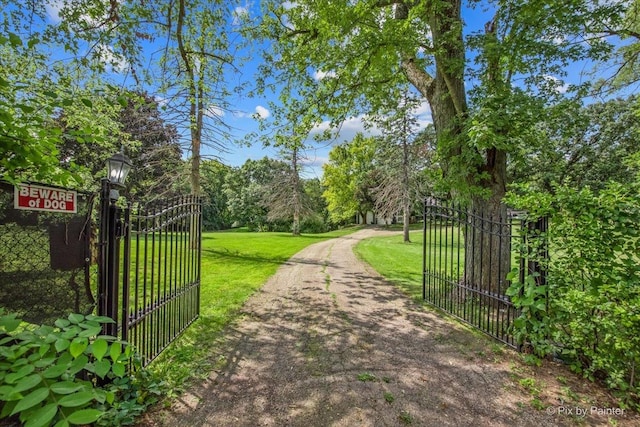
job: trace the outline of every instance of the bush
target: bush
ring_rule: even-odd
[[[574,370],[592,379],[603,379],[611,389],[622,390],[638,404],[638,386],[637,371],[640,366],[640,235],[640,187],[611,183],[597,195],[587,189],[579,191],[567,188],[559,188],[555,195],[529,195],[511,200],[536,215],[550,214],[549,240],[551,256],[548,269],[548,313],[542,317],[546,337],[527,333],[529,340],[540,354],[552,352],[569,363]],[[526,292],[526,287],[516,290],[522,284],[514,284],[511,294]],[[528,302],[540,305],[539,297]],[[521,322],[517,326],[522,327],[526,324]]]
[[[322,233],[329,231],[327,225],[323,219],[320,215],[315,215],[306,217],[301,221],[300,227],[300,231],[303,233],[317,234]]]
[[[54,425],[58,427],[96,423],[103,425],[123,425],[145,409],[139,380],[131,374],[130,369],[136,366],[134,353],[129,345],[112,337],[101,335],[102,324],[113,322],[110,318],[88,315],[72,314],[66,319],[58,319],[54,326],[22,327],[22,321],[11,314],[5,314],[0,308],[0,400],[2,404],[0,418],[17,417],[27,427]]]

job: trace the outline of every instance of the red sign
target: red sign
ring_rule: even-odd
[[[21,184],[15,187],[14,198],[14,208],[17,209],[56,212],[73,213],[77,213],[77,192],[69,190],[26,184]]]

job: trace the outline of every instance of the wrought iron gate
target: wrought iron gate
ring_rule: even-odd
[[[504,291],[510,286],[506,275],[515,267],[518,271],[518,278],[522,284],[526,275],[535,273],[539,282],[544,280],[544,274],[539,263],[541,246],[539,240],[534,246],[532,239],[539,238],[541,231],[546,231],[546,219],[530,223],[521,212],[508,211],[505,207],[499,221],[490,220],[459,205],[442,202],[430,198],[425,200],[424,209],[423,262],[423,300],[455,316],[479,330],[513,347],[519,346],[513,336],[512,323],[520,314]]]
[[[114,201],[104,203],[109,199],[107,191],[103,189],[102,205],[99,300],[99,313],[113,318],[117,324],[107,325],[106,333],[120,337],[134,345],[141,357],[143,365],[150,363],[199,316],[201,248],[201,201],[195,196],[179,197],[146,206],[135,205],[120,209]]]

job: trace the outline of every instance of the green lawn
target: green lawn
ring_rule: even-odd
[[[150,370],[160,375],[177,392],[191,379],[206,377],[215,363],[215,342],[220,338],[222,329],[237,319],[239,310],[248,297],[256,291],[269,277],[275,273],[278,267],[296,253],[310,244],[348,234],[359,228],[349,228],[327,233],[313,235],[309,234],[295,237],[288,233],[256,233],[232,231],[203,233],[200,318],[153,363],[149,366]]]
[[[421,300],[422,296],[422,230],[410,232],[411,243],[404,243],[402,234],[388,237],[380,237],[363,240],[356,246],[355,251],[359,258],[370,264],[380,274],[390,281],[398,285],[410,295],[415,298]]]

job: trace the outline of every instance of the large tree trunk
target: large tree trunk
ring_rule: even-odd
[[[402,65],[408,79],[427,99],[431,108],[437,140],[444,159],[443,171],[445,175],[451,173],[462,173],[463,168],[457,165],[454,172],[450,162],[464,162],[465,150],[475,149],[465,144],[466,137],[463,133],[464,122],[467,118],[467,108],[464,81],[465,52],[462,34],[461,4],[459,0],[451,0],[447,2],[436,2],[438,9],[428,11],[433,43],[436,69],[435,75],[430,75],[411,58],[406,58]],[[472,227],[468,228],[465,243],[466,254],[465,271],[465,280],[467,284],[492,293],[503,294],[505,277],[509,269],[510,255],[509,238],[498,238],[504,231],[502,226],[495,225],[493,230],[489,226],[483,234],[481,228],[476,231],[470,231]],[[502,206],[501,201],[505,194],[506,170],[506,152],[491,147],[484,154],[484,164],[470,170],[465,177],[461,177],[469,186],[484,189],[489,196],[473,196],[469,216],[472,224],[479,224],[481,218],[501,224],[506,218],[506,209]],[[478,176],[488,176],[479,182]]]

